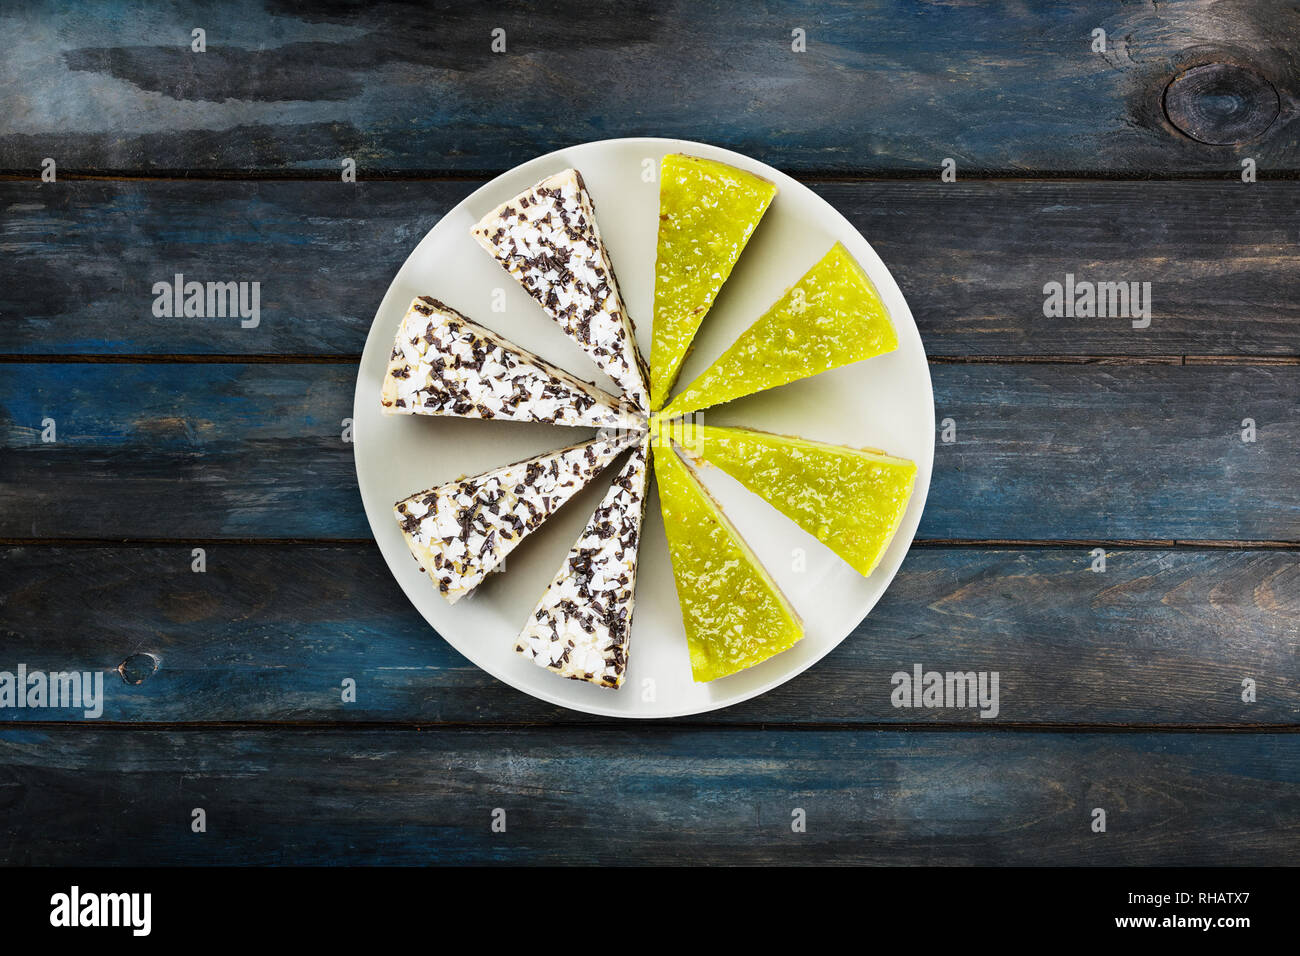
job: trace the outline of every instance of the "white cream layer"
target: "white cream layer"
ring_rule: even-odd
[[[638,552],[647,485],[649,442],[646,438],[619,472],[521,633],[515,649],[539,665],[563,676],[613,688],[621,687],[625,677],[635,594]]]
[[[570,168],[545,180],[489,213],[471,230],[475,238],[532,295],[564,330],[622,390],[632,404],[644,412],[648,408],[645,367],[636,345],[634,327],[623,304],[614,273],[595,218],[593,204],[578,172]]]
[[[418,493],[396,504],[393,512],[412,552],[441,594],[452,604],[474,589],[521,541],[613,461],[639,434],[621,434],[614,438],[599,438]]]
[[[644,420],[625,403],[514,344],[433,298],[419,297],[413,301],[399,328],[382,389],[382,409],[389,414],[413,414],[539,422],[610,429],[644,427]]]

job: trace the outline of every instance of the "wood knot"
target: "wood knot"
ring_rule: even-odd
[[[139,685],[158,670],[160,660],[152,654],[144,653],[137,653],[128,657],[118,666],[117,671],[126,684]]]
[[[1274,85],[1254,70],[1233,64],[1213,63],[1194,67],[1174,77],[1166,87],[1163,98],[1165,112],[1170,122],[1188,137],[1209,145],[1236,145],[1256,139],[1270,127],[1280,113],[1280,100]]]

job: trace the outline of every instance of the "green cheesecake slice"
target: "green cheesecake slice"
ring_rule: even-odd
[[[838,241],[828,253],[762,315],[707,369],[664,409],[663,415],[674,417],[775,387],[896,350],[897,337],[884,304],[867,274]]]
[[[694,425],[692,440],[683,444],[690,454],[723,470],[819,540],[865,577],[879,564],[906,511],[916,477],[915,463],[871,450],[834,445],[747,429]]]
[[[668,398],[697,331],[778,189],[771,182],[721,162],[680,154],[669,154],[662,159],[651,362],[651,408],[658,411]]]
[[[801,620],[717,504],[671,448],[660,445],[654,457],[662,513],[688,645],[693,679],[704,683],[749,668],[796,644],[803,636]]]

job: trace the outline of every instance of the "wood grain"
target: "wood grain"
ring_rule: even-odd
[[[937,445],[934,476],[919,536],[947,540],[1161,540],[1300,541],[1300,366],[932,365],[937,420],[955,422],[956,443]],[[0,538],[281,538],[358,539],[370,537],[356,488],[352,446],[342,441],[342,420],[351,416],[355,371],[351,366],[232,364],[21,364],[0,365]],[[816,378],[736,402],[717,413],[719,423],[763,425],[775,404],[804,408],[810,439],[828,437],[817,429],[825,382]],[[436,448],[440,428],[510,428],[510,423],[425,422],[416,423],[429,448]],[[1241,441],[1241,422],[1256,421],[1257,442]],[[42,421],[55,421],[58,442],[42,442]],[[556,430],[555,447],[569,439],[568,431]]]
[[[1009,734],[637,729],[432,731],[342,730],[322,732],[69,729],[0,730],[0,860],[7,864],[164,863],[299,864],[562,863],[741,863],[1295,865],[1300,859],[1295,830],[1300,803],[1300,734]],[[807,833],[791,833],[792,809],[806,810]],[[207,833],[191,833],[192,809],[206,811]],[[1094,808],[1106,810],[1106,833],[1091,832]],[[506,833],[491,833],[492,811],[505,811]]]
[[[0,207],[5,209],[0,309],[0,352],[60,354],[210,354],[215,353],[360,355],[374,313],[394,274],[422,236],[472,188],[464,184],[408,184],[73,182],[53,184],[0,184]],[[173,282],[177,272],[196,282],[259,282],[261,319],[256,328],[243,328],[239,318],[157,318],[153,313],[155,282]]]
[[[0,176],[0,410],[0,669],[92,670],[107,678],[100,722],[57,711],[4,711],[0,740],[0,863],[591,863],[1300,864],[1300,635],[1300,310],[1295,283],[1300,202],[1300,8],[1280,0],[1195,0],[1147,5],[789,2],[494,5],[377,3],[306,8],[281,0],[144,7],[115,0],[91,7],[11,6],[0,12]],[[468,664],[414,613],[370,544],[341,420],[351,415],[355,367],[376,305],[403,258],[439,217],[493,173],[572,143],[625,135],[683,136],[737,149],[804,178],[868,237],[903,287],[932,358],[937,418],[954,420],[957,443],[939,445],[922,538],[878,607],[827,660],[760,699],[689,721],[618,727],[520,695]],[[152,284],[175,275],[262,283],[262,324],[154,318]],[[892,673],[924,669],[1000,672],[1000,715],[891,707]],[[1044,285],[1069,275],[1096,282],[1151,282],[1153,322],[1044,316]],[[801,403],[818,422],[821,392],[815,380],[728,409],[759,426],[771,401]],[[358,703],[339,702],[342,677],[358,681]],[[792,808],[808,811],[808,833],[790,832]],[[355,159],[360,183],[338,181],[343,159]],[[193,807],[207,811],[208,833],[190,832]],[[190,570],[194,544],[207,550],[207,573]],[[1108,552],[1105,573],[1088,570],[1096,544]],[[45,159],[57,161],[58,182],[37,181]],[[489,831],[496,807],[508,812],[507,833]],[[190,51],[193,28],[206,29],[207,52]],[[1107,810],[1107,833],[1091,832],[1095,807]],[[1242,419],[1255,420],[1258,441],[1240,441]],[[493,29],[505,30],[507,51],[490,52]],[[959,181],[938,182],[949,157]],[[1240,181],[1246,158],[1262,181]]]
[[[1089,548],[994,549],[915,548],[879,605],[844,643],[813,669],[757,699],[689,722],[740,724],[954,724],[988,729],[1023,724],[1074,725],[1296,726],[1300,721],[1296,618],[1300,610],[1300,551],[1110,549],[1105,573],[1091,572]],[[373,546],[206,545],[206,573],[193,573],[189,547],[36,547],[0,549],[0,573],[6,593],[0,605],[1,670],[96,671],[106,674],[104,722],[196,722],[593,723],[595,719],[546,704],[511,689],[470,664],[430,629],[405,599]],[[892,675],[920,663],[924,670],[999,673],[999,713],[988,719],[971,710],[894,708]],[[81,710],[4,710],[5,720],[84,722]],[[342,679],[356,680],[357,702],[341,703]],[[1242,702],[1243,680],[1256,684],[1256,701]]]
[[[1300,302],[1295,279],[1300,263],[1300,183],[1079,183],[814,182],[813,187],[870,240],[904,290],[930,356],[1125,356],[1179,358],[1185,354],[1300,358]],[[0,355],[156,355],[359,356],[377,305],[401,262],[429,228],[480,183],[317,183],[81,182],[50,184],[0,183],[6,223],[0,242]],[[199,281],[258,281],[261,289],[261,324],[243,329],[237,319],[155,318],[152,286],[179,273]],[[1150,283],[1151,324],[1136,330],[1125,316],[1045,318],[1044,285],[1067,277],[1094,282]]]
[[[932,172],[949,156],[964,174],[1080,171],[1133,176],[1239,172],[1241,156],[1255,157],[1261,169],[1292,174],[1300,167],[1296,128],[1300,13],[1289,3],[1197,0],[1157,5],[876,3],[668,3],[500,5],[376,3],[305,10],[293,3],[251,0],[217,10],[191,1],[147,9],[117,1],[66,14],[22,8],[8,12],[0,26],[18,44],[0,69],[6,129],[0,137],[0,168],[36,174],[44,157],[56,158],[63,170],[197,173],[339,171],[342,157],[356,158],[361,173],[501,170],[558,147],[606,137],[650,134],[710,141],[794,170]],[[1163,91],[1178,73],[1204,63],[1248,69],[1277,89],[1281,115],[1252,140],[1214,147],[1183,134],[1165,116]],[[206,53],[190,50],[194,27],[206,29]],[[490,49],[495,29],[505,30],[506,51]],[[795,29],[805,31],[806,52],[792,52]],[[1106,31],[1106,51],[1092,51],[1097,29]]]
[[[1253,70],[1237,65],[1212,63],[1195,66],[1176,76],[1166,89],[1164,98],[1165,114],[1179,130],[1198,141],[1214,145],[1227,145],[1259,139],[1279,116],[1280,104],[1277,91],[1269,81]]]

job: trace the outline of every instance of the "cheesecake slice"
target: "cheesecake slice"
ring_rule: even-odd
[[[668,154],[661,162],[659,214],[651,359],[651,410],[657,410],[665,404],[699,327],[778,190],[772,182],[726,164],[688,155]]]
[[[634,603],[640,534],[647,490],[649,443],[648,435],[623,466],[520,633],[515,649],[539,665],[565,677],[618,689],[625,680]]]
[[[796,644],[803,636],[802,623],[793,608],[725,515],[671,447],[661,444],[656,447],[654,459],[663,518],[695,682],[707,682],[749,668]]]
[[[475,588],[526,537],[606,467],[638,436],[632,435],[616,438],[598,438],[471,477],[461,479],[415,494],[395,505],[394,514],[412,553],[443,596],[453,604]]]
[[[858,449],[746,429],[693,425],[694,440],[683,445],[688,455],[722,469],[815,537],[865,577],[879,564],[904,515],[913,489],[917,469],[913,462],[872,450]]]
[[[674,417],[776,387],[897,349],[897,337],[884,304],[866,273],[839,242],[758,319],[709,367],[664,409],[663,415]]]
[[[594,206],[578,171],[569,168],[546,179],[487,214],[471,231],[476,240],[535,298],[558,325],[610,377],[638,410],[648,411],[645,367],[636,345],[634,327],[621,298],[615,275],[594,214]]]
[[[512,343],[432,297],[416,297],[400,325],[383,383],[381,400],[384,413],[513,420],[610,429],[638,429],[644,427],[642,417],[621,401]]]

